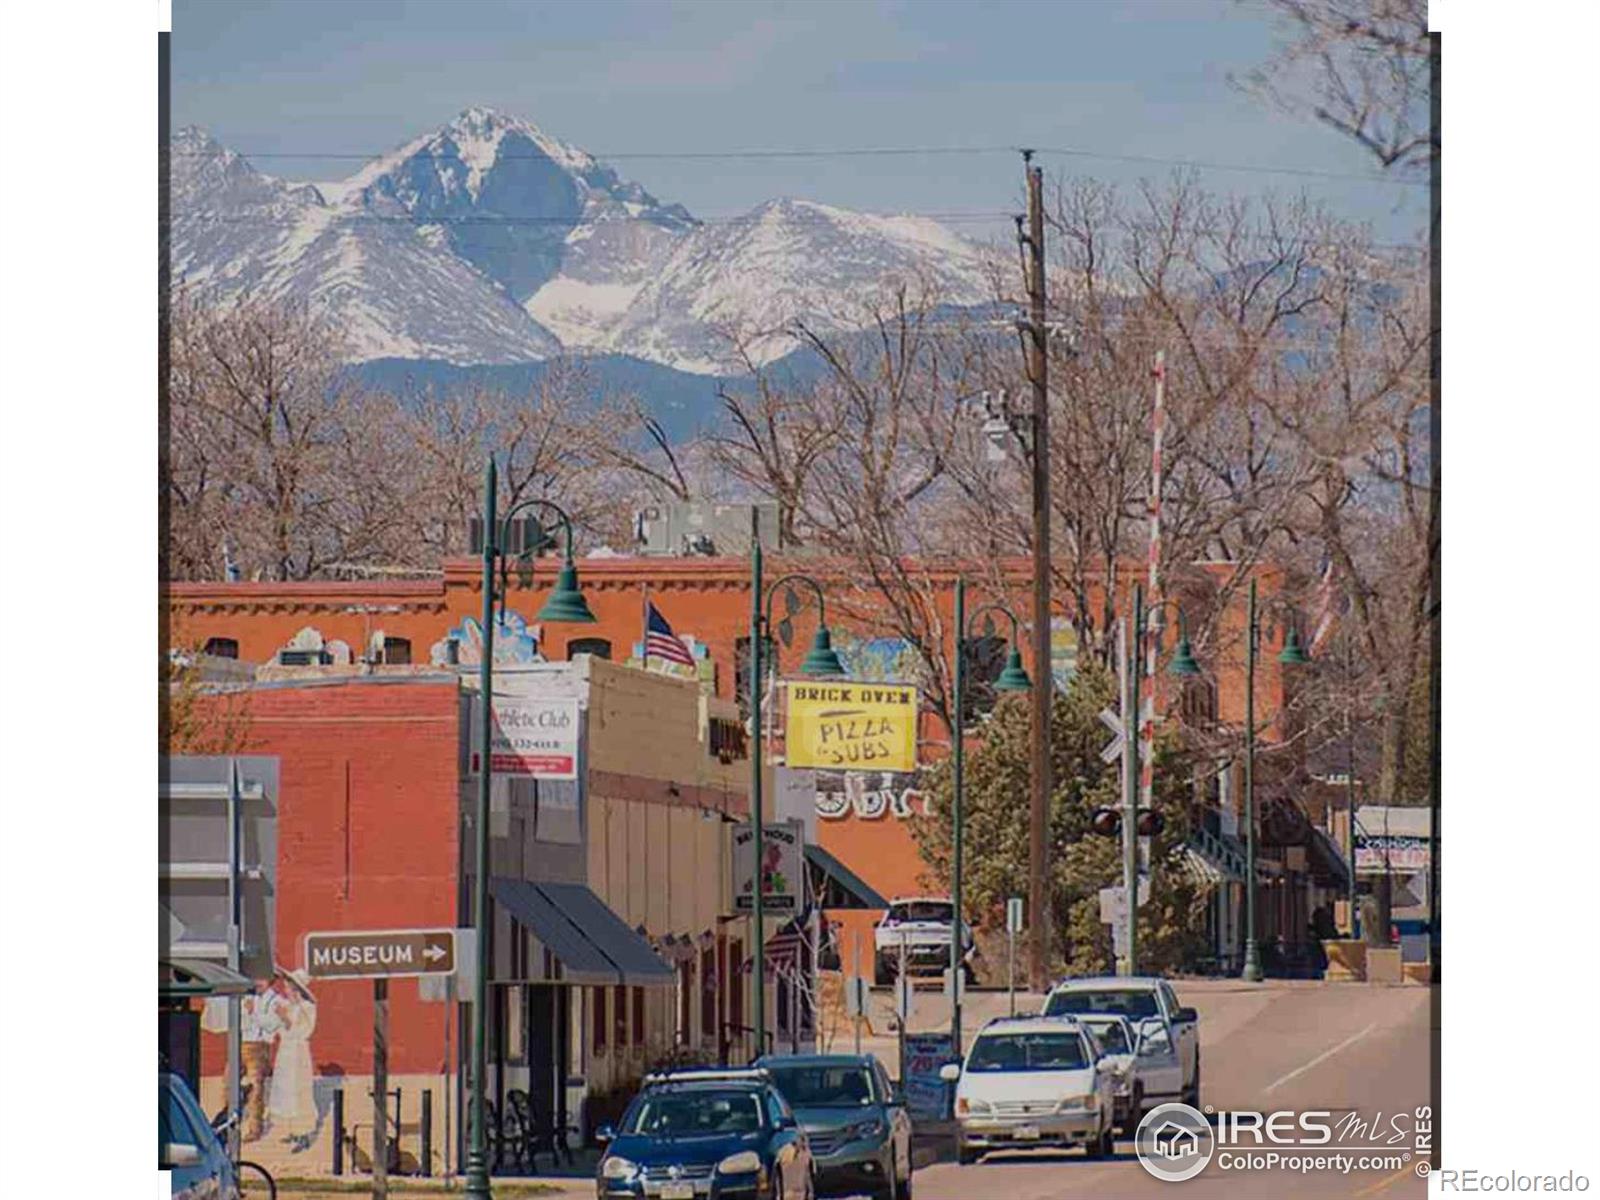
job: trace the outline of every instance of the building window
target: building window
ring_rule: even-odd
[[[729,967],[728,971],[730,1024],[736,1027],[745,1026],[743,975],[741,970],[743,942],[736,939],[729,944]]]
[[[278,665],[291,666],[331,665],[333,661],[331,654],[325,650],[305,650],[301,649],[293,650],[286,649],[278,651]]]
[[[706,948],[700,953],[701,1023],[701,1035],[705,1038],[714,1037],[717,1033],[716,1002],[717,996],[716,958],[714,949]]]
[[[748,740],[744,724],[739,721],[711,716],[708,720],[708,753],[724,764],[748,758]]]
[[[207,640],[203,648],[203,653],[210,656],[222,658],[235,659],[239,658],[239,649],[237,640],[232,638],[212,637]]]
[[[595,1055],[602,1055],[606,1049],[608,1026],[607,999],[607,989],[603,987],[595,987],[591,989],[593,999],[592,1010],[592,1050]]]
[[[741,718],[748,718],[749,714],[750,638],[744,637],[735,640],[735,698],[739,705]],[[764,641],[763,652],[764,668],[769,672],[777,661],[775,640],[769,638]]]
[[[632,1014],[633,1044],[641,1047],[647,1044],[646,1032],[645,999],[645,988],[635,986],[632,990]]]
[[[675,1038],[686,1046],[691,1040],[692,1005],[691,1001],[692,981],[692,962],[685,960],[677,964],[678,985]]]
[[[599,638],[580,638],[570,640],[567,644],[567,657],[569,661],[580,655],[586,654],[596,658],[608,660],[612,659],[612,647],[609,639]]]
[[[412,661],[412,648],[410,639],[385,636],[383,642],[383,663],[387,665],[410,665]]]
[[[613,990],[612,1014],[614,1023],[613,1041],[619,1049],[629,1045],[629,1032],[627,996],[627,988],[618,984]]]

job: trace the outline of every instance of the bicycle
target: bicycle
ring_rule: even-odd
[[[276,1200],[277,1194],[276,1182],[268,1170],[258,1163],[240,1158],[234,1164],[239,1196],[248,1200]],[[238,1112],[230,1113],[225,1109],[213,1116],[212,1127],[218,1138],[226,1145],[229,1133],[233,1126],[239,1123],[240,1118]]]

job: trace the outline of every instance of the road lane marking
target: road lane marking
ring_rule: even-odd
[[[1331,1048],[1325,1051],[1301,1066],[1289,1072],[1263,1089],[1263,1094],[1269,1093],[1315,1067],[1329,1058],[1363,1038],[1377,1027],[1378,1022],[1373,1022],[1355,1034]]]

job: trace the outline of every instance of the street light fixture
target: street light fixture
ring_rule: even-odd
[[[816,594],[820,623],[811,648],[801,666],[801,674],[811,678],[841,678],[847,673],[833,648],[825,617],[825,600],[821,586],[812,577],[796,573],[783,576],[764,591],[762,577],[762,553],[759,541],[754,541],[751,552],[752,579],[751,598],[749,700],[753,746],[751,756],[751,799],[753,858],[752,940],[754,980],[754,1026],[757,1058],[766,1052],[764,893],[762,865],[764,846],[764,821],[762,787],[763,752],[762,747],[761,690],[762,662],[766,631],[771,622],[771,600],[781,586],[791,583],[805,584]]]
[[[513,521],[522,513],[539,509],[553,516],[565,531],[565,556],[554,589],[539,613],[539,620],[567,623],[592,623],[596,620],[579,588],[573,550],[573,529],[569,514],[551,501],[530,498],[515,505],[500,523],[496,523],[497,473],[492,454],[485,469],[482,539],[482,619],[480,661],[479,785],[475,813],[475,843],[474,918],[477,946],[477,962],[472,1011],[470,1140],[466,1164],[464,1196],[469,1200],[491,1200],[485,1125],[488,979],[492,931],[488,920],[489,820],[492,773],[492,707],[495,605],[498,592],[503,616],[508,567],[501,547],[509,542]],[[520,557],[528,558],[545,543],[541,525],[531,521],[532,537],[523,537]],[[497,558],[501,570],[498,590],[494,581]]]
[[[957,576],[955,593],[955,614],[956,640],[953,679],[952,763],[953,767],[952,838],[952,914],[950,960],[952,1017],[952,1052],[959,1057],[962,1051],[960,974],[964,957],[963,937],[964,728],[965,648],[970,638],[970,622],[997,611],[1011,623],[1011,647],[1006,664],[993,686],[997,692],[1029,692],[1034,685],[1023,666],[1019,646],[1019,624],[1014,614],[1002,604],[989,604],[967,618],[964,577]]]

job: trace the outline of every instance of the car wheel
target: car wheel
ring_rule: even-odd
[[[1142,1087],[1135,1086],[1132,1095],[1126,1122],[1122,1131],[1123,1135],[1127,1137],[1134,1136],[1142,1118],[1143,1098]]]
[[[1183,1101],[1191,1107],[1198,1109],[1200,1105],[1201,1079],[1200,1068],[1200,1058],[1197,1050],[1195,1060],[1194,1075],[1190,1085],[1184,1094]]]
[[[1097,1160],[1106,1156],[1107,1133],[1103,1128],[1092,1141],[1085,1143],[1084,1149],[1086,1159]]]
[[[957,1154],[957,1163],[961,1166],[969,1166],[977,1163],[981,1156],[981,1152],[958,1145]]]

